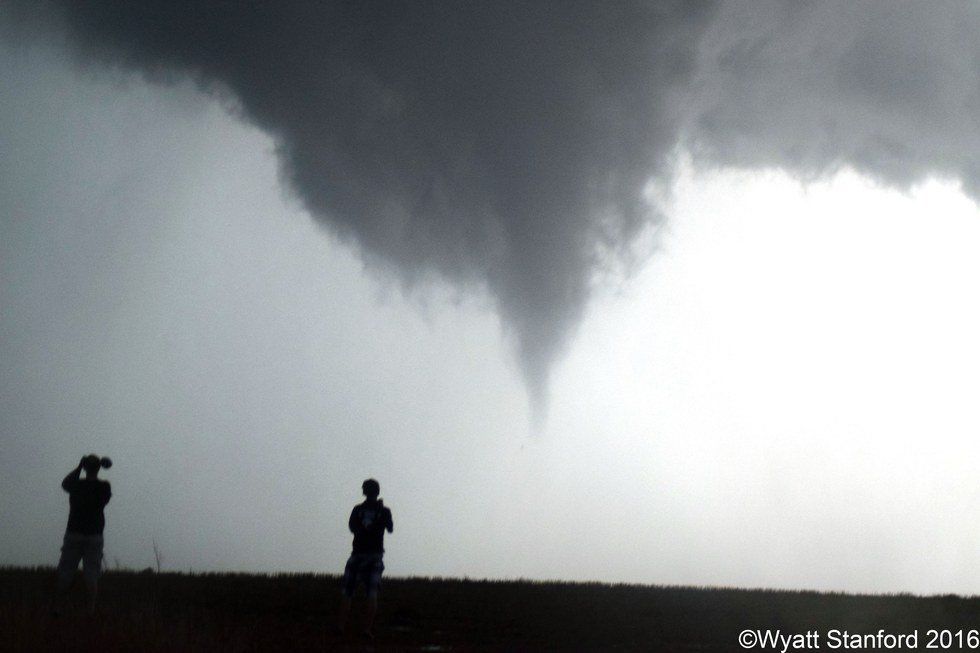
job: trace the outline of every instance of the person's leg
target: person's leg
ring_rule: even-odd
[[[373,638],[373,631],[372,631],[378,608],[378,594],[380,587],[382,573],[384,569],[382,557],[379,555],[373,557],[370,561],[370,567],[365,570],[365,582],[367,594],[367,607],[363,634],[370,638]]]
[[[83,555],[83,550],[76,535],[67,532],[64,537],[57,569],[57,586],[55,599],[52,608],[56,614],[61,612],[67,599],[67,594],[75,573]]]
[[[339,633],[345,630],[349,616],[351,605],[351,601],[356,587],[357,577],[357,570],[353,554],[346,563],[342,583],[342,596],[336,628]]]
[[[104,543],[101,535],[86,537],[84,542],[83,573],[88,596],[88,607],[90,612],[94,612],[98,593],[98,580],[101,574]]]
[[[378,605],[377,594],[369,595],[367,599],[367,605],[365,618],[365,622],[362,634],[370,638],[373,638],[373,626],[377,611]]]

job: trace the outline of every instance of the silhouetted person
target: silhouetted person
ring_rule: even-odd
[[[367,596],[367,611],[363,633],[366,637],[373,637],[371,630],[377,611],[377,597],[384,568],[383,559],[383,540],[385,530],[393,533],[393,521],[391,512],[378,497],[380,493],[379,483],[373,479],[363,481],[362,490],[366,498],[364,502],[354,507],[349,519],[349,529],[354,534],[352,554],[346,563],[343,580],[343,596],[338,627],[342,630],[346,627],[351,605],[351,600],[358,584],[364,584]]]
[[[111,498],[111,487],[109,482],[97,478],[100,468],[109,468],[112,464],[110,459],[91,454],[82,458],[78,466],[63,479],[62,487],[69,495],[70,510],[58,568],[58,584],[55,611],[59,611],[80,561],[83,565],[83,574],[87,590],[89,610],[94,610],[103,555],[104,508]],[[87,478],[81,479],[81,473],[84,469]]]

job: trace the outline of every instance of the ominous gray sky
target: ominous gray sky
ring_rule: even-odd
[[[43,563],[55,556],[66,504],[59,479],[89,449],[115,456],[107,557],[135,567],[146,564],[154,537],[173,566],[227,569],[335,569],[349,545],[342,525],[361,478],[375,474],[398,517],[396,572],[851,588],[970,591],[958,571],[976,562],[957,549],[940,566],[901,573],[916,548],[898,550],[876,498],[841,470],[880,464],[895,472],[882,487],[899,488],[908,470],[881,451],[841,454],[853,437],[879,443],[881,423],[860,436],[855,424],[882,407],[833,394],[802,410],[774,453],[769,436],[786,404],[772,395],[739,424],[722,404],[731,401],[747,340],[720,345],[713,321],[766,315],[773,301],[725,298],[681,272],[691,265],[716,281],[771,252],[749,236],[769,233],[780,256],[750,284],[764,293],[812,250],[825,255],[847,239],[867,245],[846,269],[853,286],[870,266],[897,272],[869,290],[884,326],[895,316],[884,299],[898,282],[936,316],[950,310],[900,275],[907,265],[929,279],[912,255],[925,227],[914,218],[836,233],[782,232],[785,223],[766,221],[760,208],[737,220],[757,184],[770,189],[769,207],[792,207],[791,178],[843,184],[837,194],[866,210],[844,226],[875,217],[889,191],[844,179],[849,173],[902,189],[939,177],[947,197],[980,189],[980,54],[977,5],[902,3],[569,3],[459,8],[435,4],[64,3],[11,3],[0,9],[0,311],[0,408],[5,562]],[[845,501],[826,513],[846,526],[805,543],[819,570],[799,559],[798,518],[816,509],[795,487],[805,478]],[[835,260],[814,256],[809,291],[789,287],[778,303],[835,293]],[[956,260],[952,242],[973,242],[969,224],[949,218],[931,261]],[[973,280],[972,268],[953,268],[929,282],[947,288]],[[805,409],[853,416],[808,436],[817,417]],[[741,534],[725,497],[738,497],[754,535]],[[925,494],[906,497],[907,517],[942,493],[928,482]],[[885,261],[876,243],[900,242],[913,250]],[[974,379],[947,373],[946,401]],[[891,455],[921,453],[900,436],[891,438]],[[936,475],[961,493],[956,462]],[[836,377],[853,377],[862,362],[843,357]],[[853,306],[836,302],[820,315],[854,316]],[[840,555],[856,532],[863,539],[852,559]],[[773,352],[764,348],[748,358],[763,369]],[[912,240],[880,237],[904,224]],[[824,457],[837,474],[804,465]],[[665,243],[656,234],[664,216],[671,219]],[[944,541],[974,534],[947,528]],[[718,250],[707,245],[726,234],[732,240]],[[751,320],[745,338],[766,330]]]
[[[674,87],[689,78],[705,10],[703,3],[681,2],[604,6],[591,2],[566,2],[559,12],[545,4],[475,5],[462,11],[434,1],[393,7],[384,3],[328,3],[246,4],[169,2],[55,3],[52,29],[65,28],[81,60],[128,68],[163,82],[186,76],[233,107],[234,112],[274,137],[284,175],[304,205],[343,239],[358,243],[366,256],[392,268],[409,285],[437,273],[461,285],[487,286],[515,343],[534,409],[544,414],[549,370],[582,313],[593,271],[606,248],[615,251],[628,244],[650,216],[640,192],[675,142],[679,115],[670,104]]]

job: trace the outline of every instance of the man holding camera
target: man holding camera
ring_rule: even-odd
[[[101,569],[103,554],[104,509],[111,497],[111,487],[109,482],[97,478],[100,468],[109,468],[112,464],[111,459],[90,454],[82,458],[78,466],[65,477],[62,483],[63,490],[69,494],[70,511],[58,568],[58,593],[55,609],[57,613],[64,600],[80,561],[83,565],[83,575],[88,594],[89,611],[94,611],[97,594],[97,584]],[[85,479],[80,478],[83,470],[87,473]]]
[[[383,560],[383,539],[385,531],[393,532],[393,523],[391,511],[383,506],[383,501],[379,499],[380,485],[375,479],[368,479],[363,482],[362,491],[366,498],[364,502],[355,506],[349,518],[349,529],[354,535],[352,553],[346,564],[343,581],[343,596],[338,627],[341,631],[345,628],[351,605],[351,600],[358,584],[364,583],[367,595],[367,611],[364,628],[362,634],[369,639],[373,637],[371,630],[377,611],[377,596],[384,567]]]

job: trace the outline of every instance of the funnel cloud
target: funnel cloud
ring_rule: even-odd
[[[104,0],[15,5],[6,22],[65,36],[80,62],[137,72],[159,84],[189,77],[238,116],[275,137],[283,178],[317,221],[411,287],[441,277],[457,287],[489,292],[516,350],[536,419],[545,415],[549,374],[585,309],[596,278],[613,263],[627,260],[640,233],[663,216],[642,192],[652,178],[668,182],[677,149],[688,150],[697,166],[781,167],[809,180],[850,166],[886,183],[906,186],[929,175],[957,177],[975,197],[980,190],[980,45],[980,8],[966,3],[617,2],[505,3],[255,3]]]

